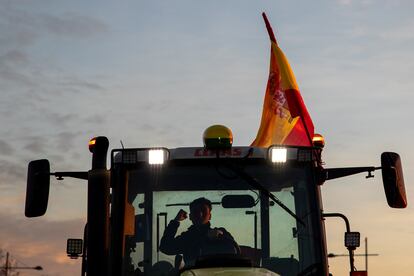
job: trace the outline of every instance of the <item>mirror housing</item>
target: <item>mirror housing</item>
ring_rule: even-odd
[[[222,198],[222,202],[221,203],[224,209],[225,208],[251,208],[255,206],[255,202],[254,198],[250,195],[243,194],[241,195],[226,195]]]
[[[50,182],[50,165],[48,160],[44,159],[40,160],[30,161],[28,168],[27,183],[26,195],[25,208],[25,217],[36,217],[44,215],[46,211],[48,203],[49,192]]]
[[[402,168],[400,156],[396,153],[392,152],[385,152],[381,154],[382,175],[384,188],[388,205],[393,208],[405,208],[407,205],[407,201]]]

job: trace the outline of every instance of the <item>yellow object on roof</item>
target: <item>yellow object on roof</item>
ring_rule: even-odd
[[[209,127],[205,130],[203,134],[203,138],[204,146],[208,149],[216,149],[231,148],[233,142],[233,138],[232,131],[228,128],[226,126],[220,125],[214,125]]]

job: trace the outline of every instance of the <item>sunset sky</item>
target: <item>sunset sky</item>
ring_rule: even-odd
[[[0,249],[11,252],[13,258],[21,264],[44,266],[43,272],[22,271],[20,275],[77,275],[80,271],[80,262],[65,257],[66,239],[70,237],[81,238],[86,215],[86,182],[69,179],[58,182],[52,179],[48,212],[43,218],[29,219],[24,217],[24,207],[27,165],[30,160],[48,158],[53,171],[88,170],[92,160],[86,145],[91,137],[103,134],[109,138],[111,148],[119,148],[121,139],[125,147],[158,146],[173,147],[202,145],[201,136],[206,127],[218,123],[226,125],[233,130],[235,145],[249,145],[255,137],[259,124],[268,74],[270,43],[261,15],[265,11],[272,25],[280,46],[288,58],[317,131],[325,136],[326,144],[323,157],[327,167],[358,166],[379,166],[381,151],[394,151],[400,153],[402,159],[409,207],[401,211],[387,207],[380,171],[375,173],[375,178],[366,179],[364,174],[328,182],[322,187],[325,212],[341,212],[348,216],[353,230],[361,232],[361,238],[369,237],[369,251],[380,255],[369,259],[369,275],[412,275],[414,270],[414,214],[413,203],[414,156],[413,141],[414,97],[414,2],[408,0],[242,1],[238,0],[218,1],[112,1],[0,0]],[[343,244],[344,223],[336,219],[327,219],[328,252],[346,254]],[[349,265],[347,257],[330,258],[330,268],[332,275],[348,275]],[[364,270],[364,258],[356,257],[356,268]],[[363,245],[356,253],[364,253]]]

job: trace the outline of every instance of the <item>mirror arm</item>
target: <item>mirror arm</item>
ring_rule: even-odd
[[[373,166],[369,167],[360,167],[340,168],[333,168],[323,169],[322,172],[324,181],[325,180],[327,180],[339,178],[356,174],[364,172],[366,172],[369,174],[365,177],[368,178],[375,177],[371,174],[376,170],[383,168],[381,167],[376,167]]]
[[[88,180],[88,172],[53,172],[55,173],[50,173],[50,175],[54,175],[55,176],[57,180],[63,180],[65,176],[66,177],[69,177],[81,179]]]
[[[338,217],[343,219],[345,223],[346,227],[346,232],[351,232],[350,225],[348,218],[344,215],[340,213],[322,213],[322,217],[324,218],[333,217]],[[354,253],[352,248],[347,248],[349,252],[350,264],[350,269],[352,273],[354,270]]]

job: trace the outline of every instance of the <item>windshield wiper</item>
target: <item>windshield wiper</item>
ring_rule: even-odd
[[[273,194],[263,186],[260,182],[250,175],[244,171],[242,169],[232,165],[233,164],[226,164],[229,169],[230,169],[247,182],[249,185],[258,190],[267,196],[272,200],[290,215],[294,218],[301,224],[305,227],[306,227],[306,225],[303,220],[299,217],[292,211],[282,202]]]

